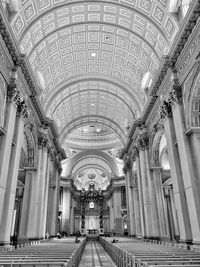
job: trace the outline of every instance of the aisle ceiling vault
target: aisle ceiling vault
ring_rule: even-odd
[[[112,0],[108,1],[58,0],[22,0],[22,7],[10,23],[22,53],[26,54],[41,89],[40,99],[47,116],[55,120],[60,134],[60,142],[64,145],[69,135],[85,126],[96,125],[108,129],[108,136],[113,133],[116,139],[120,140],[122,146],[125,142],[128,128],[141,114],[148,96],[141,88],[142,79],[148,71],[153,78],[159,67],[159,63],[164,54],[168,53],[178,28],[176,23],[168,12],[167,0]]]

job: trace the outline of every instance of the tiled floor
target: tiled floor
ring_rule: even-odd
[[[113,262],[112,260],[107,253],[103,248],[99,242],[95,241],[88,241],[86,244],[85,249],[83,253],[81,261],[79,265],[79,267],[98,267],[102,266],[107,267],[112,267],[116,266]]]

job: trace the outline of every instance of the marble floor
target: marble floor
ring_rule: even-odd
[[[88,241],[86,244],[85,249],[83,253],[79,267],[97,267],[101,266],[108,267],[116,266],[110,257],[98,241]]]

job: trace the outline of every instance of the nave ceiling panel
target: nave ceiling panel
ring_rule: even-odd
[[[148,71],[153,78],[158,69],[161,58],[167,54],[178,30],[178,26],[168,11],[167,0],[136,0],[100,1],[54,0],[22,0],[21,8],[11,21],[11,27],[18,42],[22,53],[27,55],[31,66],[41,88],[40,100],[48,117],[55,120],[60,134],[60,140],[63,145],[68,136],[81,127],[87,127],[92,124],[98,124],[102,127],[107,127],[125,144],[128,129],[135,119],[139,118],[148,97],[141,87],[143,77]]]

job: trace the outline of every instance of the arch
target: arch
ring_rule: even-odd
[[[187,128],[196,127],[200,127],[200,76],[199,69],[200,71],[200,66],[198,66],[195,71],[191,74],[191,78],[190,76],[191,82],[189,88],[187,95],[184,96],[185,108],[185,112]],[[186,104],[189,103],[188,105]]]
[[[98,122],[98,124],[104,125],[112,129],[114,133],[118,136],[123,145],[125,145],[125,134],[123,130],[117,123],[110,119],[102,116],[90,115],[92,116],[83,116],[78,118],[74,120],[68,125],[67,124],[63,130],[62,130],[63,132],[61,136],[60,137],[61,144],[63,143],[66,138],[66,136],[72,132],[73,131],[82,126],[87,125],[90,123],[93,123]],[[81,121],[84,119],[88,120],[85,122]],[[74,123],[78,123],[74,125],[73,125]],[[102,121],[100,121],[101,118]],[[111,125],[109,124],[110,122],[111,124]],[[66,128],[68,127],[69,129]],[[99,120],[97,120],[98,118]]]
[[[109,179],[111,178],[111,173],[109,173],[106,169],[101,166],[93,164],[92,166],[92,164],[88,164],[88,165],[83,166],[76,170],[74,173],[72,172],[73,174],[72,179],[76,178],[74,177],[77,176],[79,172],[81,172],[86,169],[94,169],[92,168],[100,170],[102,170],[100,171],[105,172]]]
[[[93,149],[91,150],[86,150],[81,152],[77,154],[72,158],[68,164],[66,169],[67,169],[65,174],[64,175],[65,177],[70,176],[71,176],[72,172],[73,169],[77,162],[85,158],[90,157],[96,157],[100,158],[108,163],[111,169],[113,175],[118,177],[119,176],[119,171],[116,163],[114,159],[112,158],[106,153],[102,151],[93,150]]]
[[[73,168],[72,173],[74,173],[81,168],[87,165],[92,165],[101,166],[109,173],[111,173],[111,168],[109,162],[108,162],[104,159],[102,157],[92,156],[88,155],[87,157],[82,158],[77,162],[76,163]]]

